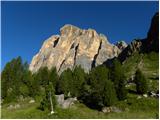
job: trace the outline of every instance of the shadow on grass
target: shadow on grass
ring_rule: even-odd
[[[128,91],[129,93],[137,95],[137,92],[134,90],[128,89]]]

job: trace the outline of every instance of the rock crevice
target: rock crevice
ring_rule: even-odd
[[[68,68],[73,69],[76,65],[80,65],[87,73],[93,67],[103,64],[103,62],[114,57],[117,57],[121,51],[119,48],[114,45],[110,44],[106,37],[104,35],[100,34],[99,34],[94,30],[93,29],[83,30],[75,26],[71,25],[66,25],[60,29],[60,35],[54,35],[52,36],[43,43],[42,47],[39,52],[33,58],[29,67],[29,68],[33,73],[38,71],[39,67],[47,66],[49,69],[53,67],[56,67],[57,71],[62,72]],[[45,59],[42,58],[45,56]]]

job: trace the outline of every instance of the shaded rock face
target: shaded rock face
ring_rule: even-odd
[[[132,54],[136,52],[143,53],[150,52],[152,51],[159,52],[159,13],[157,12],[153,17],[152,19],[150,28],[148,32],[147,38],[143,39],[136,39],[131,42],[131,44],[130,44],[119,54],[118,58],[119,58],[121,62],[125,61],[127,58],[128,57],[132,55]]]
[[[153,16],[150,28],[148,32],[147,39],[147,44],[148,50],[152,51],[151,50],[158,52],[159,52],[159,12],[158,12]]]
[[[111,59],[118,56],[121,51],[117,46],[110,44],[105,36],[101,34],[100,35],[94,30],[93,29],[83,30],[79,28],[72,25],[64,25],[60,30],[60,35],[54,35],[52,36],[43,43],[42,47],[39,52],[33,58],[29,67],[29,69],[33,72],[35,72],[41,67],[47,66],[50,70],[51,67],[56,67],[57,71],[60,73],[68,68],[73,69],[76,65],[80,65],[83,69],[84,68],[85,72],[88,72],[91,68],[101,64],[108,59]]]
[[[119,55],[118,58],[121,60],[119,61],[123,61],[134,53],[136,52],[140,52],[142,49],[142,41],[137,39],[137,40],[132,41]]]

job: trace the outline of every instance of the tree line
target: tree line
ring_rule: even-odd
[[[69,67],[66,71],[65,69],[59,76],[55,67],[49,70],[46,66],[41,68],[35,73],[32,73],[29,71],[27,62],[23,63],[21,57],[17,57],[6,64],[1,74],[1,88],[2,92],[1,97],[4,101],[4,103],[10,102],[18,100],[20,96],[27,97],[39,98],[41,102],[39,108],[42,110],[48,109],[52,111],[56,104],[55,94],[64,94],[65,98],[70,97],[76,97],[81,102],[92,108],[100,109],[104,106],[110,106],[114,105],[118,101],[127,99],[127,94],[128,92],[125,86],[127,81],[120,62],[116,58],[113,62],[113,66],[109,68],[103,65],[93,68],[89,73],[85,73],[81,66],[75,66],[72,71]],[[147,82],[142,72],[138,69],[135,76],[135,81],[138,94],[143,94],[147,92]]]

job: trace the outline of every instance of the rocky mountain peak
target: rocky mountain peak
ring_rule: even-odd
[[[33,58],[29,67],[29,68],[32,72],[36,72],[40,67],[47,66],[49,69],[54,66],[57,70],[60,73],[66,69],[69,68],[73,69],[76,65],[80,65],[87,72],[93,67],[94,67],[101,64],[107,60],[118,56],[121,51],[117,46],[110,44],[106,37],[102,34],[99,35],[94,29],[83,30],[75,26],[67,24],[63,26],[60,30],[60,35],[54,35],[49,38],[49,39],[45,40],[40,50]]]
[[[126,42],[124,41],[120,41],[116,43],[116,45],[119,49],[123,50],[128,46]]]

